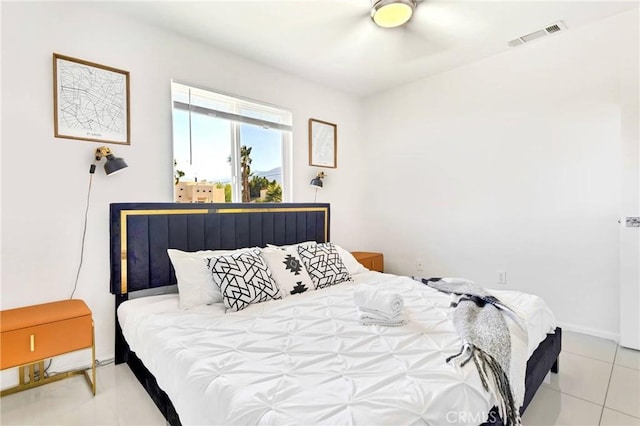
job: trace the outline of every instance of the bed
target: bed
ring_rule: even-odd
[[[326,204],[212,204],[120,203],[111,205],[111,290],[116,300],[115,363],[127,363],[170,424],[502,424],[491,396],[484,391],[473,366],[462,368],[444,363],[444,359],[458,351],[460,341],[448,318],[450,298],[410,278],[368,271],[354,264],[348,253],[340,252],[353,280],[317,290],[260,303],[229,314],[220,302],[181,310],[179,296],[174,290],[177,278],[166,250],[170,248],[191,252],[202,250],[230,250],[247,247],[283,246],[312,241],[322,243],[330,241],[330,206]],[[523,412],[548,372],[557,372],[561,344],[561,331],[544,301],[535,296],[501,290],[494,295],[526,313],[529,341]],[[401,327],[362,326],[357,320],[353,304],[353,288],[364,283],[384,286],[403,295],[409,322]]]

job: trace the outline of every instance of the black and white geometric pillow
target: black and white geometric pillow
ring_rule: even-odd
[[[280,299],[281,295],[278,287],[272,276],[271,272],[263,259],[259,254],[259,249],[206,259],[207,267],[211,271],[214,282],[220,287],[224,306],[231,311],[239,311],[254,303],[258,303],[274,299]]]
[[[333,244],[329,242],[330,243],[304,244],[297,245],[298,253],[313,282],[316,289],[323,288],[343,282],[351,280],[350,275],[337,250]]]
[[[261,250],[261,254],[270,270],[281,292],[282,297],[285,298],[290,295],[302,293],[308,290],[314,290],[315,286],[299,256],[295,247],[284,249],[268,247]]]

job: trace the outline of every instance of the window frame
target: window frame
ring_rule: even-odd
[[[293,202],[292,166],[293,115],[290,109],[281,106],[204,87],[172,79],[170,96],[171,100],[172,126],[172,157],[176,159],[175,120],[175,110],[182,110],[228,120],[230,126],[231,164],[232,202],[242,203],[242,193],[240,151],[242,144],[240,133],[241,124],[253,125],[280,131],[281,138],[282,202]],[[188,104],[175,99],[174,85],[178,85],[188,89],[195,89],[201,91],[205,91],[221,98],[228,98],[239,102],[233,105],[234,112],[230,113],[192,104],[190,100]],[[278,123],[245,116],[240,113],[234,114],[241,107],[242,103],[249,104],[254,107],[263,107],[266,113],[279,113],[283,120],[291,124]],[[191,121],[188,128],[191,129]]]

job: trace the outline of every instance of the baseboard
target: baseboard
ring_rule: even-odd
[[[619,333],[615,333],[588,327],[581,326],[574,324],[563,322],[558,322],[558,326],[560,326],[564,331],[568,331],[580,333],[615,341],[617,344],[620,339]]]

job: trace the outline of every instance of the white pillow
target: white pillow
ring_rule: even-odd
[[[283,298],[309,290],[314,290],[314,285],[297,252],[296,247],[291,247],[284,249],[268,247],[261,250],[261,255],[272,273],[274,279],[280,289],[281,294]]]
[[[319,244],[315,241],[311,240],[294,244],[286,245],[282,245],[280,246],[272,244],[267,244],[267,248],[276,248],[284,250],[290,249],[292,248],[297,250],[297,247],[302,244],[304,245],[313,244]]]
[[[340,246],[334,243],[334,245],[338,252],[345,266],[351,275],[369,271],[368,269],[358,262],[352,254]]]
[[[219,288],[214,282],[210,272],[207,268],[206,259],[211,257],[230,254],[235,250],[208,250],[192,252],[187,252],[175,249],[166,249],[175,271],[179,295],[179,305],[181,309],[189,309],[197,306],[222,302],[222,296]]]

